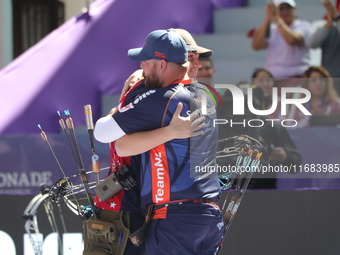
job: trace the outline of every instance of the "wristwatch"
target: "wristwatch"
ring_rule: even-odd
[[[338,21],[340,18],[340,14],[334,19],[332,20],[334,21]]]

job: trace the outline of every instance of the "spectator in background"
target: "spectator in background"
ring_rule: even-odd
[[[313,115],[329,115],[340,114],[340,107],[339,98],[334,88],[332,78],[327,70],[321,66],[311,66],[304,73],[301,86],[311,92],[311,100],[305,104],[306,109]],[[303,114],[300,110],[296,109],[296,107],[292,107],[289,116],[294,119],[298,122],[298,127],[306,127],[310,126],[310,117]]]
[[[265,65],[265,68],[271,72],[275,78],[279,78],[279,79],[300,77],[309,65],[309,50],[305,43],[306,39],[308,38],[310,26],[309,22],[300,20],[295,18],[296,8],[296,4],[294,0],[273,0],[273,2],[267,3],[265,17],[262,23],[255,33],[252,43],[252,49],[257,50],[268,49],[268,53]],[[288,83],[280,83],[280,86],[292,86],[298,83],[293,80]]]
[[[273,92],[274,84],[274,78],[270,71],[264,68],[257,68],[253,73],[251,79],[252,77],[252,83],[254,86],[262,88],[263,94],[263,99],[261,102],[261,109],[268,109],[272,107]],[[267,117],[273,118],[275,119],[279,113],[280,108],[278,104],[277,109],[274,113]]]
[[[326,14],[327,20],[325,24],[321,24],[310,37],[306,41],[307,46],[314,49],[317,48],[321,48],[322,54],[321,65],[327,69],[333,78],[339,78],[334,80],[334,86],[339,96],[340,93],[340,14],[339,16],[340,8],[340,0],[337,7],[329,0],[323,0],[322,3],[326,10]]]
[[[213,62],[211,59],[212,58],[207,58],[203,59],[201,58],[200,57],[199,62],[201,66],[198,70],[196,78],[199,80],[197,81],[213,86],[213,78],[215,74],[215,70]]]
[[[256,68],[252,75],[252,84],[256,86],[257,87],[261,87],[265,96],[267,97],[271,97],[272,95],[272,90],[274,86],[274,78],[272,74],[267,69],[263,68],[258,68],[257,70]]]

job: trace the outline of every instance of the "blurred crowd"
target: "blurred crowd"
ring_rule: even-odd
[[[270,109],[273,105],[273,88],[277,88],[278,98],[278,108],[266,117],[273,119],[292,119],[296,121],[290,125],[297,128],[308,127],[312,125],[339,125],[338,120],[334,115],[340,115],[340,104],[339,100],[340,90],[340,0],[336,0],[334,4],[331,0],[320,0],[320,8],[324,9],[325,15],[322,22],[318,22],[316,27],[311,28],[311,23],[297,18],[296,12],[298,7],[295,0],[274,0],[266,4],[263,22],[258,26],[252,36],[252,47],[254,51],[267,50],[266,62],[261,64],[250,76],[249,81],[240,81],[243,87],[260,87],[263,91],[260,109]],[[299,87],[309,90],[312,99],[302,105],[309,111],[311,115],[306,115],[294,105],[288,105],[283,116],[280,106],[281,92],[283,87]],[[213,80],[215,69],[211,59],[202,59],[200,68],[197,77],[203,82],[213,85]],[[321,66],[310,66],[310,49],[321,48]],[[301,93],[290,93],[285,96],[291,99],[297,99],[307,96]],[[318,120],[320,115],[329,117]]]
[[[308,21],[301,20],[296,17],[296,10],[297,8],[295,0],[276,0],[266,4],[264,20],[257,29],[252,39],[252,49],[257,50],[266,49],[268,54],[263,69],[254,72],[252,79],[252,83],[257,86],[262,87],[267,98],[264,107],[268,108],[271,106],[272,90],[273,87],[301,87],[310,91],[311,97],[304,105],[307,110],[312,114],[308,116],[303,113],[294,105],[286,109],[286,116],[281,116],[279,110],[271,117],[280,119],[284,118],[296,120],[296,127],[307,127],[311,125],[321,125],[320,121],[315,121],[317,115],[335,115],[340,114],[340,106],[339,102],[340,84],[340,1],[334,4],[331,0],[322,0],[321,2],[326,14],[324,18],[324,23],[320,23],[318,27],[311,32],[311,25]],[[309,48],[321,48],[321,66],[309,66]],[[289,97],[296,98],[306,95],[301,95],[292,93]],[[332,122],[324,121],[325,124]]]
[[[260,128],[252,128],[240,125],[224,125],[219,128],[219,139],[235,135],[246,134],[256,138],[263,144],[264,156],[261,160],[262,165],[280,165],[285,166],[294,165],[299,166],[302,162],[302,158],[297,148],[286,129],[285,125],[295,128],[300,128],[318,125],[325,125],[336,126],[340,125],[340,103],[339,99],[340,85],[340,0],[334,3],[330,0],[321,0],[322,6],[326,14],[323,20],[312,32],[311,25],[308,21],[301,20],[296,17],[297,6],[295,0],[274,0],[266,4],[264,20],[255,31],[252,37],[252,49],[257,50],[267,50],[266,62],[261,65],[249,75],[249,81],[243,80],[236,84],[244,93],[247,98],[247,88],[252,89],[253,108],[260,110],[276,109],[264,116],[256,115],[249,111],[242,116],[235,116],[232,111],[233,103],[233,98],[230,91],[223,89],[218,91],[221,96],[223,104],[217,107],[217,118],[230,119],[242,123],[242,118],[246,120],[253,119],[263,120],[267,119],[278,120],[274,122],[264,121]],[[212,59],[200,59],[200,68],[197,74],[197,80],[207,84],[214,85],[215,68]],[[250,189],[276,189],[277,174],[263,176],[254,176],[249,184]],[[301,106],[312,115],[306,115],[297,104],[285,104],[285,112],[281,107],[281,100],[292,99],[304,99],[307,95],[298,91],[281,95],[282,88],[303,88],[310,92],[310,99],[305,101]],[[310,48],[320,48],[322,53],[321,66],[310,66]],[[233,164],[234,159],[223,159],[222,165]],[[286,121],[283,126],[281,121]],[[293,120],[290,124],[288,120]]]

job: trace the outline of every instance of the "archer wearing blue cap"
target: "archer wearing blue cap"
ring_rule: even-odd
[[[129,50],[128,54],[129,58],[135,61],[141,61],[141,67],[144,73],[144,79],[131,88],[122,98],[117,112],[102,118],[97,121],[94,132],[95,137],[98,141],[106,143],[116,141],[115,148],[119,156],[124,157],[140,154],[140,207],[143,213],[147,215],[145,225],[140,229],[132,233],[130,239],[136,246],[145,241],[146,254],[184,254],[188,255],[201,254],[211,255],[216,254],[221,242],[223,233],[223,221],[217,202],[220,196],[220,187],[216,172],[209,173],[209,178],[193,171],[197,167],[208,167],[215,165],[217,129],[213,124],[216,114],[214,102],[205,92],[209,89],[193,80],[188,78],[187,71],[188,65],[186,44],[177,32],[170,30],[158,30],[149,34],[143,47]],[[190,112],[199,112],[192,120],[200,115],[203,96],[207,101],[207,112],[205,116],[205,125],[201,126],[201,132],[196,136],[189,139],[190,134],[179,134],[171,128],[171,122],[174,116],[179,115],[190,120],[189,116]],[[148,138],[148,142],[142,142],[135,137],[136,132]],[[164,133],[151,134],[149,130],[163,129]],[[125,146],[129,137],[135,142],[130,146]]]
[[[134,61],[141,61],[141,65],[145,79],[145,87],[148,89],[152,89],[164,87],[178,80],[188,79],[187,73],[188,63],[188,53],[186,43],[176,31],[168,29],[170,30],[157,30],[150,33],[147,37],[143,47],[128,50],[128,54],[129,58]]]
[[[150,33],[146,39],[144,46],[140,48],[130,49],[128,53],[129,58],[134,61],[144,61],[152,59],[160,60],[164,60],[168,62],[179,63],[183,63],[187,61],[188,57],[187,48],[186,44],[179,34],[171,30],[157,30]]]

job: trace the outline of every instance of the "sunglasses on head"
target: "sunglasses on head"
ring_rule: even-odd
[[[279,11],[281,12],[285,10],[290,11],[292,8],[293,10],[293,7],[289,5],[284,5],[279,7]]]

